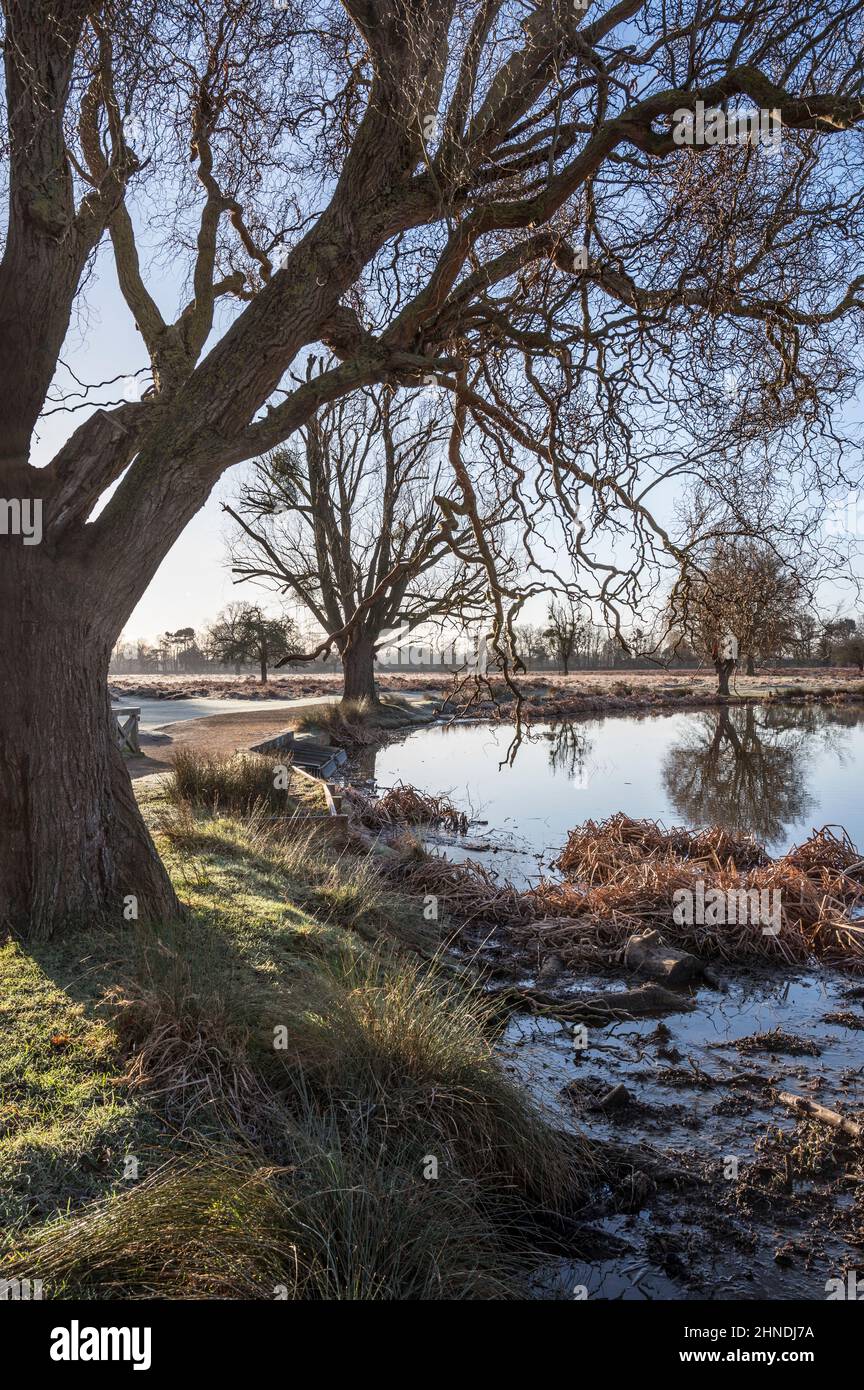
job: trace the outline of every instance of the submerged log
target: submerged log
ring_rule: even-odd
[[[784,1106],[800,1116],[816,1120],[860,1140],[864,1135],[864,1126],[810,1099],[791,1093],[781,1091],[777,1097]]]
[[[690,1011],[693,1006],[689,1000],[657,984],[645,984],[637,988],[614,992],[587,992],[579,994],[557,993],[537,988],[522,988],[509,986],[495,993],[515,1008],[523,1007],[531,1011],[552,1014],[568,1021],[605,1024],[661,1014]]]
[[[602,1098],[595,1102],[593,1108],[609,1111],[624,1108],[631,1103],[632,1098],[624,1083],[619,1083],[606,1093]]]
[[[659,933],[654,929],[630,937],[624,950],[624,962],[630,968],[643,975],[675,986],[687,984],[703,975],[704,967],[701,961],[691,953],[666,945]]]
[[[537,975],[537,985],[545,986],[555,983],[564,970],[564,963],[561,957],[556,954],[549,954],[543,961]]]

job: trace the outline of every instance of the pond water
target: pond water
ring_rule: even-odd
[[[143,732],[152,733],[171,723],[222,714],[279,709],[288,709],[309,703],[307,698],[276,700],[204,697],[182,698],[143,698],[131,696],[112,700],[112,706],[139,708],[139,729]],[[327,700],[332,697],[319,697]]]
[[[528,726],[510,764],[506,761],[514,738],[512,724],[464,723],[427,727],[378,752],[364,771],[375,778],[381,791],[401,780],[433,794],[447,794],[475,819],[467,838],[444,846],[450,858],[476,858],[522,886],[548,868],[571,828],[589,818],[599,820],[618,811],[675,824],[717,824],[752,834],[776,855],[827,823],[844,826],[857,845],[864,846],[864,707],[779,706],[774,704],[643,716],[613,716],[574,722]]]

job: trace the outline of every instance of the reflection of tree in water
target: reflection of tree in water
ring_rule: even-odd
[[[592,746],[581,726],[572,722],[564,722],[553,725],[542,734],[549,747],[549,764],[553,772],[566,774],[573,781],[584,782],[586,774],[586,760]]]
[[[360,783],[366,781],[375,782],[376,760],[378,749],[374,745],[354,749],[350,755],[349,775],[351,782]]]
[[[774,732],[796,731],[807,735],[809,740],[808,748],[812,753],[818,745],[836,755],[841,762],[845,762],[849,755],[849,745],[843,736],[844,730],[860,726],[862,717],[860,705],[855,704],[831,706],[821,706],[814,703],[803,705],[785,705],[778,703],[761,707],[760,716],[762,728]]]
[[[767,707],[758,719],[756,710],[749,707],[699,713],[683,740],[669,748],[662,769],[663,783],[676,810],[688,824],[717,824],[731,830],[750,833],[768,847],[782,840],[787,825],[805,816],[814,803],[805,782],[807,759],[829,731],[824,721],[807,707],[778,711],[778,707]]]

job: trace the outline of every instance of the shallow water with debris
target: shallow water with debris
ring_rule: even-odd
[[[400,780],[434,796],[447,795],[475,819],[467,838],[448,842],[445,853],[454,860],[474,859],[522,887],[546,873],[574,825],[621,811],[629,816],[692,826],[714,824],[753,836],[775,856],[808,837],[815,825],[842,823],[855,843],[864,846],[864,706],[755,705],[728,709],[605,717],[527,726],[517,748],[512,724],[462,723],[424,727],[367,754],[363,774],[383,791]]]
[[[558,1124],[623,1150],[623,1168],[600,1202],[588,1236],[597,1242],[591,1258],[556,1265],[538,1273],[538,1292],[547,1297],[654,1298],[825,1299],[827,1281],[864,1260],[864,1169],[857,1149],[810,1120],[803,1126],[776,1100],[779,1090],[797,1093],[833,1109],[856,1109],[864,1099],[864,987],[835,972],[800,973],[791,978],[738,969],[725,972],[725,992],[702,989],[692,999],[692,1012],[580,1030],[550,1018],[513,1016],[500,1043],[504,1062]],[[576,989],[611,988],[608,977],[581,978]],[[603,1099],[621,1085],[628,1096],[612,1108],[603,1108]]]
[[[580,1256],[550,1263],[537,1271],[532,1292],[541,1298],[662,1299],[826,1299],[830,1281],[864,1266],[864,1146],[814,1120],[797,1118],[778,1098],[789,1091],[864,1122],[864,985],[837,970],[746,969],[713,963],[721,989],[703,987],[682,997],[690,1010],[584,1029],[548,1016],[512,1015],[499,1044],[503,1061],[557,1124],[600,1142],[609,1174],[583,1217],[575,1242]],[[467,837],[428,836],[427,844],[454,859],[475,859],[521,887],[554,870],[555,854],[574,825],[618,812],[692,826],[714,824],[755,837],[776,855],[808,837],[815,825],[841,823],[860,846],[864,841],[864,710],[754,705],[743,709],[586,720],[577,724],[534,726],[509,764],[512,730],[497,724],[424,729],[373,754],[368,774],[382,789],[400,779],[434,795],[448,794],[475,818]],[[556,993],[622,990],[639,982],[613,973],[556,980]],[[506,966],[507,942],[493,933],[477,951],[494,974]]]

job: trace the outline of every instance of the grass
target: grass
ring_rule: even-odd
[[[143,807],[189,914],[181,923],[104,925],[26,948],[9,942],[0,952],[4,1015],[0,1051],[4,1125],[0,1139],[0,1277],[42,1278],[47,1298],[497,1298],[518,1295],[537,1260],[539,1214],[578,1206],[593,1175],[589,1152],[556,1132],[501,1070],[492,1048],[493,1023],[482,995],[436,958],[438,925],[423,921],[423,900],[393,892],[369,859],[354,860],[330,847],[293,807],[279,820],[256,799],[244,815],[226,809],[237,785],[236,768],[190,769],[187,764],[167,787],[153,782],[143,788]]]
[[[229,758],[212,756],[180,746],[174,754],[173,773],[167,784],[168,795],[177,805],[187,802],[216,811],[226,811],[244,815],[257,812],[261,815],[268,813],[287,818],[307,815],[316,808],[323,810],[323,797],[317,796],[306,780],[292,775],[290,755],[237,754]]]
[[[146,1145],[152,1141],[136,1097],[118,1090],[114,1084],[120,1065],[117,1038],[110,1026],[77,1000],[76,978],[86,977],[86,962],[76,971],[70,959],[67,966],[69,985],[66,989],[55,983],[54,966],[60,955],[40,947],[41,962],[12,941],[0,945],[0,1230],[9,1231],[46,1218],[70,1201],[85,1201],[98,1195],[104,1188],[106,1171],[123,1169],[123,1156],[134,1133]]]
[[[339,746],[360,747],[378,742],[382,730],[401,728],[408,724],[426,722],[426,716],[409,701],[394,695],[388,695],[377,703],[362,701],[323,702],[306,711],[295,711],[294,726],[298,731],[314,733]]]
[[[418,1180],[393,1140],[386,1145],[362,1129],[348,1140],[333,1123],[309,1112],[297,1134],[296,1164],[283,1168],[259,1167],[251,1157],[212,1150],[187,1161],[174,1162],[118,1197],[91,1205],[77,1215],[45,1224],[17,1257],[16,1269],[35,1268],[56,1297],[133,1298],[419,1299],[513,1297],[525,1255],[515,1240],[504,1241],[483,1209],[483,1195],[468,1180],[444,1178],[433,1187]]]

